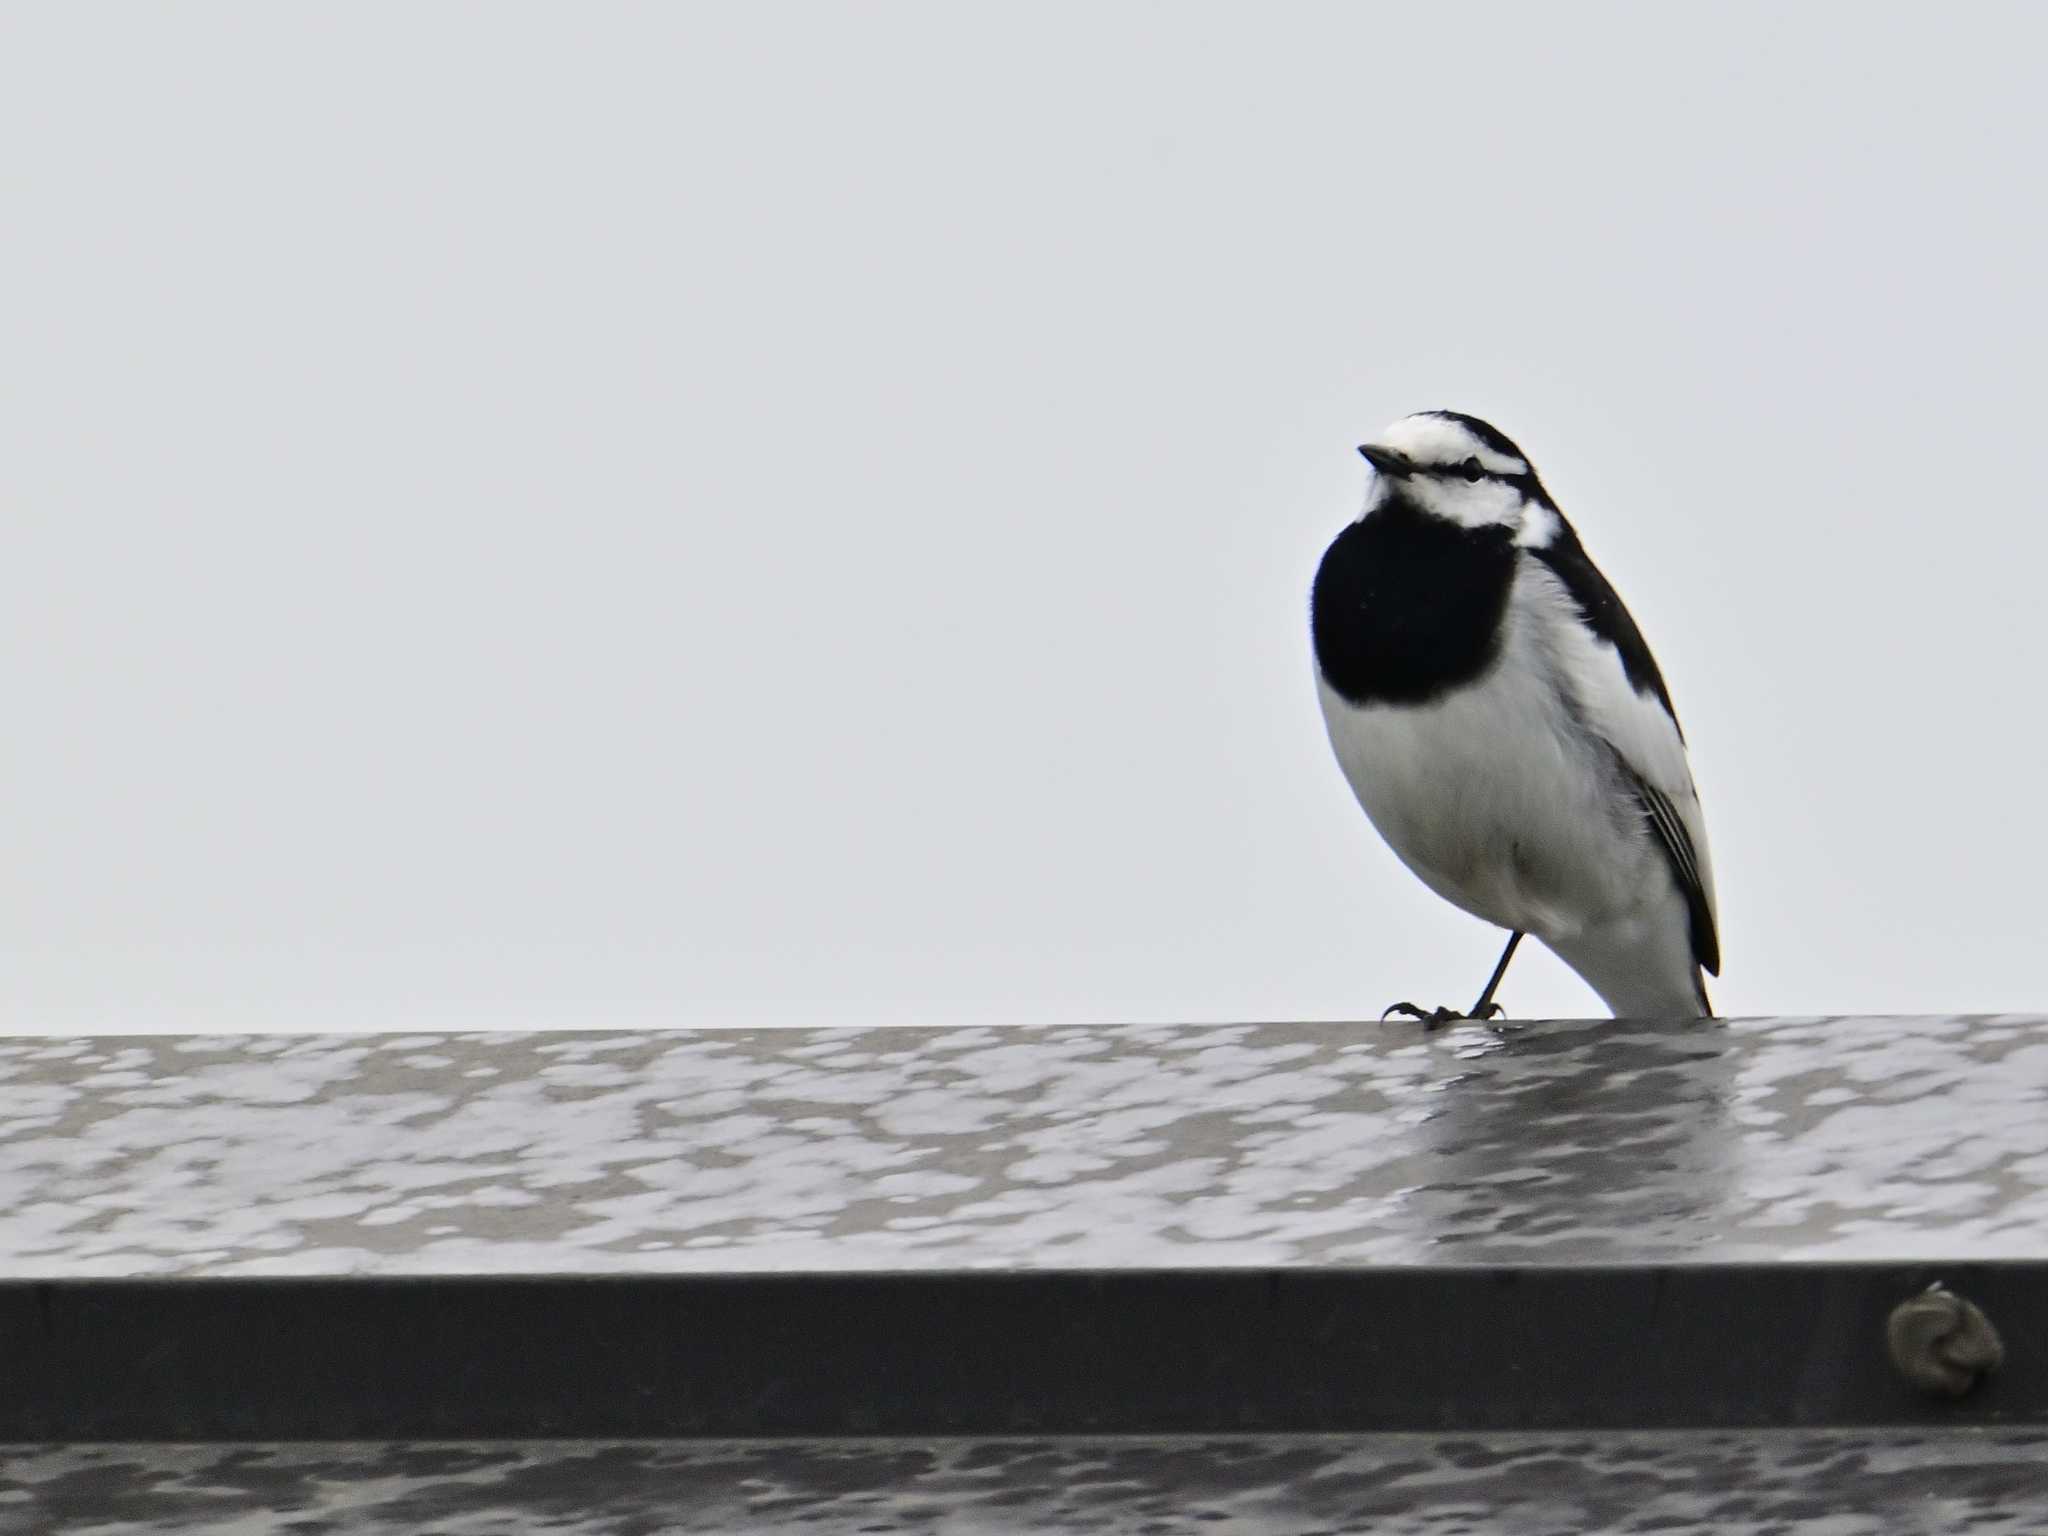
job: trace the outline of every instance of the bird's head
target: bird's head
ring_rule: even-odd
[[[1481,419],[1451,411],[1429,411],[1402,418],[1358,450],[1375,469],[1374,482],[1365,510],[1368,514],[1392,502],[1402,502],[1427,514],[1468,528],[1501,527],[1523,545],[1547,544],[1559,528],[1558,512],[1528,459],[1509,437]]]

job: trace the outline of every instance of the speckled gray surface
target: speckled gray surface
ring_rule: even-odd
[[[447,1445],[0,1447],[0,1532],[7,1536],[149,1536],[200,1531],[219,1536],[345,1532],[371,1536],[659,1536],[680,1532],[945,1533],[1222,1531],[1297,1536],[1371,1532],[1407,1536],[1589,1536],[1593,1533],[1711,1533],[1715,1536],[2037,1535],[2048,1528],[2048,1435],[2005,1431],[1811,1432],[1149,1440],[516,1443]]]
[[[1880,1259],[2048,1258],[2048,1021],[2036,1018],[1839,1018],[1672,1025],[1561,1023],[1423,1033],[1399,1024],[0,1040],[0,1275],[33,1276],[479,1273]]]

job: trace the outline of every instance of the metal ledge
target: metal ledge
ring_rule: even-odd
[[[2048,1026],[2036,1018],[1783,1020],[1661,1026],[1569,1023],[1446,1030],[1337,1025],[0,1041],[0,1438],[27,1440],[1233,1432],[2044,1423],[2048,1409]],[[1891,1307],[1937,1277],[1980,1303],[2006,1336],[2006,1366],[1960,1403],[1917,1397],[1885,1363],[1884,1320]]]

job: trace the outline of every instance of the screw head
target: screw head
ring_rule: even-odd
[[[1887,1342],[1890,1359],[1903,1376],[1924,1393],[1961,1398],[2004,1362],[2003,1341],[1980,1308],[1937,1282],[1893,1309],[1887,1323]]]

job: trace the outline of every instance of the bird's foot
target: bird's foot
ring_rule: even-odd
[[[1505,1009],[1498,1002],[1489,1002],[1469,1013],[1442,1007],[1426,1010],[1410,1002],[1400,1002],[1388,1007],[1381,1016],[1382,1021],[1398,1014],[1420,1021],[1427,1030],[1433,1031],[1455,1022],[1483,1021],[1505,1016]]]

